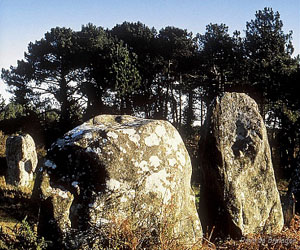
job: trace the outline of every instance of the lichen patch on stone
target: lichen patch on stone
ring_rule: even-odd
[[[166,141],[169,146],[171,146],[172,149],[176,151],[178,148],[178,147],[182,142],[182,140],[178,132],[176,131],[174,131],[174,133],[172,137],[168,138],[168,140]]]
[[[107,134],[107,136],[113,138],[113,139],[117,139],[118,137],[118,136],[115,132],[109,131]]]
[[[126,149],[124,149],[121,145],[120,147],[120,151],[125,154],[127,153]]]
[[[137,145],[139,146],[140,136],[138,133],[137,134],[135,129],[127,128],[125,129],[118,130],[123,134],[129,135],[128,136],[129,140],[133,142]]]
[[[168,159],[169,164],[172,168],[176,163],[177,162],[176,159],[172,158],[170,159]]]
[[[176,154],[177,157],[181,165],[184,166],[186,162],[185,157],[184,153],[183,155],[181,151],[177,151]]]
[[[166,130],[164,126],[160,125],[158,125],[155,129],[155,133],[160,137],[164,136],[166,134]]]
[[[109,179],[106,183],[107,188],[113,191],[116,190],[120,189],[121,185],[122,185],[121,182],[118,181],[114,179]]]
[[[155,146],[159,145],[160,141],[160,140],[157,136],[156,134],[152,133],[152,134],[145,138],[145,144],[149,147]]]
[[[142,162],[136,164],[137,167],[139,168],[138,173],[142,173],[145,172],[150,171],[150,170],[148,166],[148,162],[144,160],[140,161]]]
[[[102,151],[100,147],[94,147],[96,148],[88,147],[87,147],[85,151],[88,152],[94,153],[98,155],[101,154]]]
[[[150,162],[150,166],[155,167],[156,168],[160,165],[161,161],[157,156],[151,156],[149,160]]]
[[[162,170],[156,173],[154,173],[147,177],[145,183],[145,191],[147,192],[151,192],[160,194],[163,199],[163,202],[166,204],[171,198],[170,183],[167,179],[169,176],[165,169]]]

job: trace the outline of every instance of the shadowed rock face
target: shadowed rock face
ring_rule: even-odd
[[[263,120],[259,113],[257,105],[251,98],[244,94],[232,93],[226,93],[221,98],[217,98],[212,105],[207,117],[204,134],[199,144],[200,165],[202,173],[201,202],[202,210],[200,214],[203,227],[216,225],[225,234],[229,234],[234,237],[238,237],[252,233],[266,232],[271,233],[279,232],[283,226],[283,215],[278,191],[276,185],[267,135]]]
[[[72,130],[54,144],[48,154],[49,159],[45,163],[46,174],[44,176],[42,191],[45,199],[56,200],[65,197],[65,202],[52,203],[53,209],[56,213],[54,219],[62,232],[66,232],[70,229],[88,230],[91,225],[99,226],[110,223],[110,214],[114,213],[116,217],[132,216],[139,221],[142,226],[149,224],[150,213],[159,220],[166,216],[165,212],[167,207],[172,205],[172,212],[177,220],[174,224],[174,231],[185,235],[186,244],[192,244],[203,234],[195,205],[195,198],[190,183],[192,169],[189,156],[180,135],[169,122],[142,119],[126,116],[100,115],[94,118]],[[65,205],[64,209],[57,207]]]
[[[31,136],[27,134],[28,135],[21,135],[9,137],[6,142],[6,157],[7,165],[6,182],[9,184],[23,187],[30,186],[33,180],[33,174],[36,168],[38,160],[34,141]]]

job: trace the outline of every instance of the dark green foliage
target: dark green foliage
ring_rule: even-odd
[[[199,68],[203,73],[202,77],[206,96],[206,102],[210,103],[214,97],[222,93],[228,89],[227,85],[233,84],[236,80],[241,78],[241,75],[237,76],[233,74],[236,74],[237,59],[239,55],[239,50],[237,47],[241,45],[238,41],[239,38],[238,33],[233,37],[230,36],[228,32],[228,27],[224,24],[210,24],[206,26],[206,32],[203,36],[198,34],[198,44],[200,51],[200,55],[203,62],[200,68]]]
[[[244,42],[247,70],[246,74],[248,79],[249,84],[253,87],[254,97],[260,105],[262,113],[266,113],[265,106],[266,102],[275,101],[281,98],[280,94],[280,90],[286,88],[285,84],[287,79],[296,69],[297,65],[295,60],[291,56],[293,49],[291,41],[292,37],[292,32],[285,34],[282,29],[283,25],[278,12],[274,12],[271,8],[264,8],[264,9],[256,12],[255,16],[256,18],[247,23],[245,42]]]
[[[79,58],[78,59],[79,63],[78,68],[80,75],[79,84],[80,88],[80,92],[87,105],[85,112],[88,117],[110,111],[111,113],[111,107],[117,108],[119,111],[124,108],[123,102],[126,96],[131,95],[140,84],[140,76],[136,66],[137,57],[135,53],[129,51],[127,47],[122,41],[118,41],[110,35],[108,31],[104,31],[101,27],[99,28],[89,23],[87,26],[83,26],[81,31],[77,32],[79,49],[78,54]]]
[[[33,108],[43,115],[42,119],[47,123],[46,118],[48,113],[56,113],[58,124],[63,133],[70,129],[81,121],[84,114],[91,115],[99,114],[105,112],[105,96],[109,93],[116,93],[117,99],[113,99],[109,96],[108,102],[112,103],[121,109],[123,108],[122,104],[126,96],[130,95],[140,82],[139,72],[135,66],[136,55],[128,51],[127,47],[121,42],[115,41],[106,31],[91,24],[86,25],[88,26],[83,26],[81,31],[75,32],[70,29],[57,27],[46,33],[44,38],[34,43],[30,43],[28,47],[28,51],[25,55],[25,60],[19,61],[17,67],[12,67],[8,70],[2,69],[2,78],[10,87],[11,91],[14,95],[14,101],[29,109]]]
[[[1,94],[0,95],[0,111],[1,113],[4,109],[5,105],[5,101]]]
[[[0,111],[0,121],[2,120],[9,119],[13,119],[18,117],[25,116],[26,114],[26,112],[25,107],[18,103],[14,103],[12,102],[6,105],[3,105]]]

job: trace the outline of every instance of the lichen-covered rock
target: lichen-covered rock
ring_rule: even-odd
[[[277,189],[266,130],[263,120],[259,112],[258,107],[254,100],[245,94],[233,93],[225,93],[221,98],[217,98],[211,106],[207,117],[205,131],[200,141],[199,146],[200,167],[202,172],[201,201],[200,205],[201,209],[200,216],[203,227],[216,225],[225,235],[229,234],[233,237],[240,237],[247,234],[263,232],[274,233],[281,231],[283,224],[283,217],[279,194]]]
[[[156,220],[157,226],[162,224],[162,219],[171,214],[176,218],[172,229],[176,235],[184,234],[186,244],[192,244],[202,236],[202,231],[195,205],[195,198],[190,183],[192,169],[189,156],[180,135],[172,125],[165,121],[148,120],[125,116],[101,115],[92,119],[70,131],[53,145],[48,154],[48,159],[45,165],[50,178],[50,182],[67,190],[75,196],[69,211],[70,229],[88,230],[91,226],[100,227],[111,222],[112,214],[116,217],[127,217],[134,221],[138,221],[141,227],[155,227],[151,223]]]
[[[33,179],[33,174],[36,168],[38,160],[37,157],[36,149],[34,141],[30,135],[26,134],[27,135],[20,135],[14,136],[7,138],[6,143],[6,157],[7,165],[6,182],[9,184],[18,186],[23,187],[27,187],[32,185]]]
[[[41,189],[41,201],[48,200],[49,200],[52,205],[51,209],[53,213],[53,218],[58,225],[60,230],[64,232],[71,226],[69,218],[69,211],[72,204],[74,198],[73,195],[62,187],[53,187],[50,182],[50,179],[48,174],[44,172],[42,176]]]

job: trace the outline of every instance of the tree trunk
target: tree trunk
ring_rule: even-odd
[[[68,100],[68,95],[67,91],[68,91],[67,83],[65,77],[65,75],[63,75],[60,82],[59,98],[56,98],[60,101],[61,105],[61,109],[60,122],[62,126],[60,126],[66,130],[67,130],[71,127],[72,123],[71,125],[70,115],[71,117],[70,108],[70,104]]]
[[[192,88],[189,88],[188,93],[188,104],[186,118],[187,116],[186,121],[186,123],[187,127],[192,127],[193,120],[194,116],[194,111],[193,107],[194,99],[193,101],[194,97],[194,92]],[[201,113],[202,111],[202,106],[201,108]]]

